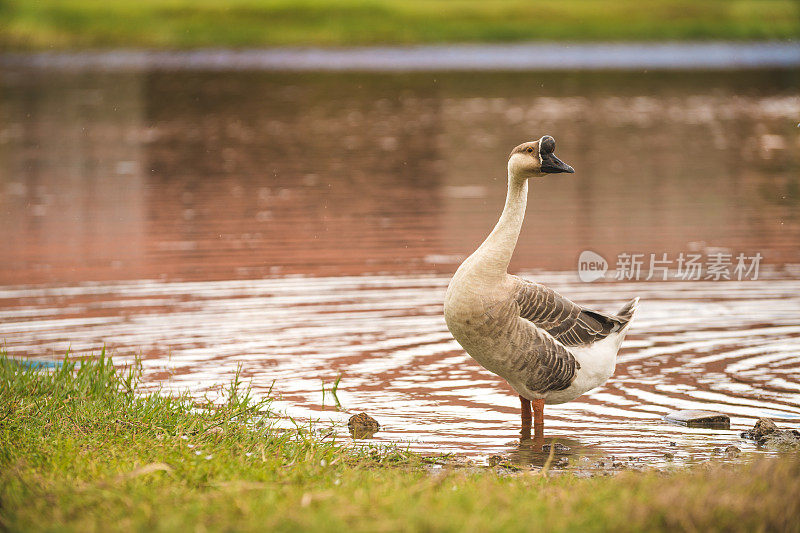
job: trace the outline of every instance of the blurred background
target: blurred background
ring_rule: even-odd
[[[754,415],[796,425],[800,416],[800,298],[800,14],[797,2],[783,0],[492,2],[463,1],[186,1],[0,1],[0,231],[0,335],[11,354],[38,357],[96,353],[105,344],[121,359],[141,353],[152,384],[201,392],[226,381],[239,363],[261,393],[274,383],[286,409],[299,419],[348,418],[320,395],[320,382],[343,376],[340,395],[345,409],[366,409],[386,424],[385,440],[483,454],[499,450],[515,435],[516,400],[503,382],[471,362],[449,335],[441,315],[441,299],[449,277],[492,228],[504,203],[507,154],[518,143],[553,134],[559,154],[577,173],[541,180],[532,187],[525,225],[511,270],[550,284],[575,300],[609,311],[636,294],[645,301],[610,385],[553,411],[555,431],[581,432],[583,443],[655,459],[662,440],[681,438],[706,454],[704,430],[675,430],[659,421],[662,413],[676,407],[715,407],[734,415],[734,426],[749,427]],[[761,253],[761,280],[580,283],[576,258],[586,249],[613,261],[621,253]],[[627,58],[628,67],[607,65],[608,43]]]
[[[483,2],[476,0],[144,0],[3,0],[0,4],[0,41],[5,48],[45,50],[94,47],[117,48],[123,47],[160,48],[303,46],[356,46],[360,45],[477,42],[668,40],[762,40],[797,39],[800,26],[797,2],[791,0],[653,0],[645,3],[628,0],[565,0],[557,2],[510,0]]]

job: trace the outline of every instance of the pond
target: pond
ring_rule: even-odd
[[[749,447],[737,434],[761,415],[800,428],[800,72],[794,70],[694,71],[345,73],[129,69],[121,71],[8,68],[0,79],[0,220],[5,254],[0,266],[0,335],[11,355],[44,358],[96,353],[105,345],[120,363],[140,354],[150,386],[212,394],[228,383],[239,365],[257,393],[277,396],[275,407],[296,421],[342,422],[363,410],[383,424],[373,442],[398,444],[426,452],[457,452],[477,457],[518,452],[519,403],[509,386],[471,360],[451,337],[442,317],[442,298],[450,276],[490,231],[504,205],[506,156],[515,145],[550,133],[558,142],[557,154],[577,171],[538,181],[531,187],[527,218],[510,270],[557,289],[575,301],[610,312],[635,295],[643,299],[610,382],[570,403],[546,408],[546,437],[557,437],[580,453],[616,454],[649,464],[663,464],[667,450],[680,462],[704,459],[726,444]],[[679,408],[716,409],[732,415],[732,431],[689,429],[664,423],[664,413]],[[578,257],[590,250],[608,262],[605,278],[586,283],[578,276]],[[700,257],[706,267],[697,277],[678,275],[679,258]],[[642,272],[613,275],[625,257],[640,257]],[[649,268],[656,259],[669,269],[668,279]],[[723,275],[708,269],[712,259],[726,266]],[[328,390],[339,377],[338,406]],[[739,255],[748,260],[746,271],[735,269]]]

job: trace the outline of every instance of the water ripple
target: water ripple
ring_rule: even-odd
[[[58,357],[69,348],[76,353],[98,352],[106,341],[121,363],[136,353],[143,355],[147,381],[169,390],[189,390],[198,395],[219,389],[240,365],[259,395],[271,389],[280,396],[277,406],[293,419],[344,422],[352,412],[365,410],[384,423],[378,441],[407,443],[411,448],[485,455],[506,450],[518,432],[518,401],[507,385],[468,358],[446,330],[441,304],[448,277],[434,275],[348,276],[344,277],[300,277],[214,282],[164,282],[148,280],[49,287],[0,287],[0,331],[11,354],[38,357]],[[547,407],[548,434],[577,440],[578,447],[643,457],[657,464],[668,441],[680,440],[693,457],[708,455],[715,446],[737,441],[736,433],[760,416],[769,416],[784,424],[797,424],[800,417],[800,328],[795,321],[800,304],[800,279],[713,283],[693,282],[580,284],[562,273],[537,273],[535,278],[599,309],[614,309],[632,294],[644,297],[611,381],[569,404]],[[712,408],[731,414],[733,431],[689,430],[668,425],[660,417],[671,409]],[[322,393],[323,382],[330,384],[342,374],[338,397],[347,411],[339,412]]]

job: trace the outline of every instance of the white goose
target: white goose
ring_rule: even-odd
[[[508,163],[508,193],[502,215],[492,232],[475,252],[458,268],[447,289],[444,311],[449,330],[466,352],[485,368],[505,379],[519,395],[521,401],[523,434],[530,432],[532,401],[537,436],[542,435],[544,403],[555,404],[567,402],[606,382],[615,370],[617,352],[625,336],[638,302],[638,297],[624,305],[616,315],[609,315],[581,307],[547,287],[507,274],[507,268],[515,248],[525,214],[529,179],[552,173],[574,173],[573,168],[554,157],[555,139],[546,135],[539,140],[521,144],[512,151]]]

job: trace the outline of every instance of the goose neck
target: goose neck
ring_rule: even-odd
[[[499,220],[493,230],[476,252],[480,268],[488,275],[493,274],[504,275],[506,272],[517,243],[518,237],[522,227],[527,203],[528,185],[528,179],[519,179],[509,176],[507,196],[504,208]]]

